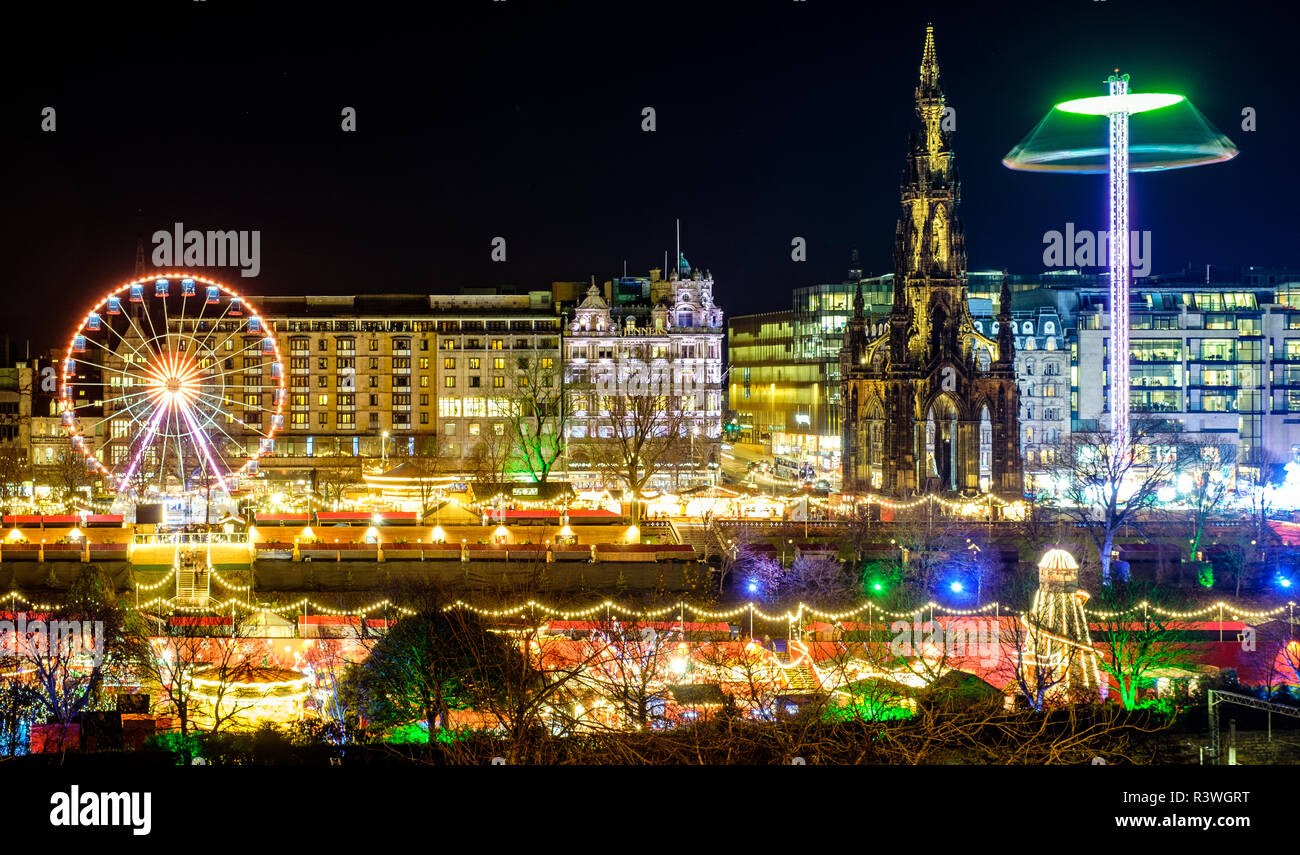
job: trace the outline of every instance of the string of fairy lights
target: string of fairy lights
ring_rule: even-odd
[[[932,494],[926,494],[907,501],[898,501],[876,494],[866,494],[850,501],[856,504],[876,504],[891,510],[909,510],[926,503],[936,504],[948,510],[964,514],[982,513],[991,505],[1010,510],[1022,510],[1026,504],[1021,500],[1008,501],[988,492],[975,497],[968,498],[950,499]]]
[[[780,613],[769,613],[753,600],[724,610],[706,608],[683,600],[654,609],[637,609],[609,599],[583,608],[568,609],[532,600],[507,607],[491,608],[456,600],[443,610],[464,610],[489,619],[529,618],[536,619],[580,620],[603,614],[608,619],[616,618],[652,621],[673,617],[684,621],[687,614],[696,619],[719,621],[750,615],[755,619],[775,623],[801,624],[805,618],[834,623],[877,615],[883,618],[915,620],[925,614],[958,617],[1003,613],[1004,604],[994,601],[974,608],[954,609],[931,600],[911,610],[891,610],[870,602],[839,611],[824,610],[804,603]],[[366,617],[374,613],[388,611],[405,616],[414,615],[416,611],[385,598],[363,607],[338,608],[321,604],[307,597],[282,605],[257,604],[236,596],[204,606],[181,606],[164,597],[155,597],[132,607],[142,611],[168,609],[191,614],[225,614],[236,608],[251,613],[295,614],[312,612],[319,615]],[[1293,616],[1296,603],[1291,601],[1270,609],[1249,609],[1221,601],[1193,610],[1172,610],[1144,601],[1128,610],[1104,611],[1085,608],[1085,614],[1095,619],[1108,620],[1142,612],[1179,620],[1195,619],[1214,614],[1234,620],[1274,618],[1284,613]],[[31,608],[42,610],[57,610],[59,605],[37,602],[12,589],[7,596],[13,605],[18,601]],[[252,587],[230,583],[212,569],[213,577],[229,590],[247,593]],[[154,591],[175,574],[174,567],[163,580],[147,585],[137,585],[137,591]]]

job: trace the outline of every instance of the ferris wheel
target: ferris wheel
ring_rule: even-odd
[[[215,489],[227,494],[240,489],[240,480],[257,472],[259,456],[270,452],[274,435],[283,427],[284,370],[276,337],[251,304],[224,284],[206,278],[184,274],[162,274],[129,282],[108,293],[84,316],[70,338],[61,369],[60,404],[63,424],[75,451],[84,456],[87,472],[104,480],[104,489],[141,502],[147,497],[210,496]]]

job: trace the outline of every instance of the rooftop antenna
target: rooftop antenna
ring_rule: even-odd
[[[680,221],[679,217],[676,221],[676,242],[675,269],[680,273],[681,252],[680,251]]]

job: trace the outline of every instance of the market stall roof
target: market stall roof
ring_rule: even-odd
[[[223,676],[223,681],[232,684],[262,684],[279,683],[302,680],[305,675],[297,671],[278,667],[257,665],[250,661],[247,661],[223,670],[220,666],[212,666],[198,670],[195,675],[205,679],[214,679],[218,676]]]
[[[686,489],[681,491],[680,496],[683,500],[699,498],[739,498],[748,494],[717,485],[701,485],[696,487]]]
[[[510,500],[535,501],[552,501],[572,497],[574,492],[571,482],[549,481],[543,483],[525,482],[510,482],[503,484],[496,484],[485,482],[476,482],[470,485],[476,498],[489,500],[500,493]]]

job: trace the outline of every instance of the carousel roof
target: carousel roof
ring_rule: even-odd
[[[269,666],[258,666],[248,661],[225,669],[213,666],[199,670],[194,674],[196,679],[212,682],[218,681],[230,686],[258,686],[279,685],[305,680],[307,676],[295,670]]]
[[[408,460],[390,469],[377,475],[367,476],[367,480],[371,478],[389,480],[404,480],[413,481],[426,480],[436,477],[420,466]]]

